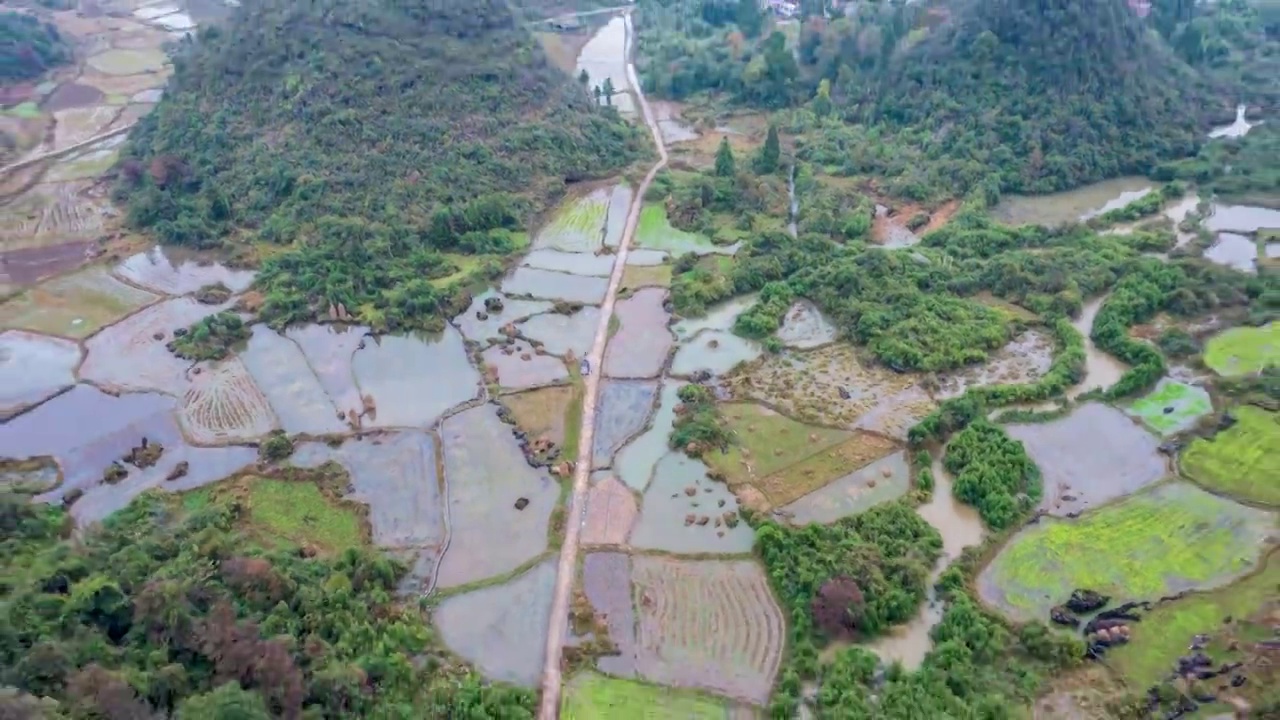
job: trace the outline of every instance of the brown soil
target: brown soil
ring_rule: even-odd
[[[567,409],[575,400],[576,390],[571,386],[554,386],[520,393],[502,396],[501,401],[511,412],[520,428],[527,432],[531,441],[546,437],[558,446],[563,445],[565,438],[565,424]]]
[[[618,480],[611,476],[592,486],[587,495],[586,512],[581,538],[581,542],[586,545],[617,545],[625,543],[638,513],[637,501],[630,491]]]
[[[33,284],[43,279],[75,268],[86,260],[86,252],[93,242],[81,241],[52,246],[27,248],[0,253],[0,284],[26,285]]]
[[[889,233],[889,225],[895,224],[905,227],[907,222],[918,213],[924,212],[929,214],[930,219],[928,223],[912,232],[918,236],[922,236],[945,225],[959,209],[959,200],[953,200],[948,202],[931,212],[921,205],[913,203],[901,204],[890,204],[891,201],[883,200],[880,201],[891,209],[890,213],[882,217],[875,218],[872,229],[872,237],[875,242],[881,243],[885,241]]]
[[[73,83],[63,83],[48,96],[42,105],[42,109],[47,112],[55,112],[77,107],[90,106],[100,103],[106,97],[101,90],[92,86]]]

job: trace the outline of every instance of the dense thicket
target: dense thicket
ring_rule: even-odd
[[[1007,528],[1038,503],[1043,490],[1039,471],[1026,452],[1021,442],[1008,437],[1003,429],[983,420],[971,424],[955,436],[947,446],[944,461],[945,468],[954,476],[953,492],[958,499],[977,508],[985,524],[996,530]]]
[[[262,288],[279,302],[268,305],[291,319],[342,304],[362,321],[379,309],[390,327],[413,325],[412,318],[440,302],[425,281],[451,275],[454,269],[433,253],[504,254],[512,250],[511,232],[563,191],[566,182],[609,174],[644,152],[644,139],[611,110],[598,107],[577,84],[558,70],[502,0],[462,3],[381,0],[366,2],[255,0],[236,12],[226,28],[210,27],[176,55],[174,77],[156,111],[139,123],[121,167],[130,220],[170,243],[213,246],[227,239],[293,244],[291,253],[262,277]],[[406,276],[423,282],[406,288]]]
[[[670,446],[695,458],[708,450],[725,450],[732,441],[731,432],[719,412],[714,391],[710,386],[697,383],[691,383],[680,388],[677,395],[680,401],[669,442]]]
[[[1195,156],[1159,165],[1153,172],[1153,177],[1160,181],[1179,180],[1195,183],[1202,196],[1216,195],[1221,199],[1249,202],[1257,198],[1274,198],[1280,194],[1280,163],[1275,162],[1280,156],[1280,127],[1270,123],[1264,123],[1252,128],[1244,138],[1206,143]]]
[[[0,81],[8,82],[38,77],[50,68],[71,61],[72,51],[55,27],[30,14],[7,11],[0,13]]]
[[[0,606],[0,683],[23,694],[0,693],[0,715],[10,717],[48,697],[42,718],[72,720],[176,717],[182,720],[370,717],[408,720],[425,717],[530,718],[534,696],[528,691],[486,684],[434,648],[432,633],[418,609],[397,604],[394,591],[405,567],[374,552],[353,548],[334,558],[308,557],[294,548],[261,549],[237,530],[238,506],[228,500],[188,513],[171,497],[146,495],[77,541],[62,538],[69,524],[63,511],[9,493],[0,497],[0,527],[4,532],[4,594]]]

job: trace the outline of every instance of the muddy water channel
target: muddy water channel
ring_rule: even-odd
[[[1037,224],[1051,226],[1070,222],[1085,221],[1111,210],[1120,208],[1150,192],[1154,188],[1150,180],[1140,177],[1124,177],[1092,184],[1073,190],[1039,196],[1010,196],[1003,199],[993,210],[993,215],[1001,221],[1012,224]]]

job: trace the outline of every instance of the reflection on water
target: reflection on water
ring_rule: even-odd
[[[578,58],[575,75],[580,75],[584,70],[588,73],[590,87],[604,87],[607,79],[614,89],[613,103],[621,112],[634,111],[630,95],[625,92],[630,89],[626,67],[626,47],[627,37],[626,22],[623,17],[614,17],[595,34],[583,47]]]
[[[1123,177],[1092,184],[1068,191],[1039,196],[1007,196],[994,208],[993,215],[1003,222],[1011,224],[1037,224],[1051,226],[1076,221],[1083,221],[1111,210],[1119,208],[1151,191],[1152,185],[1148,179],[1140,177]]]
[[[1249,233],[1256,232],[1263,228],[1280,228],[1280,210],[1254,206],[1213,204],[1204,223],[1206,228],[1214,232],[1229,231],[1241,233]]]
[[[1256,273],[1257,248],[1253,240],[1247,237],[1233,233],[1222,232],[1218,234],[1215,243],[1204,252],[1204,258],[1213,262],[1245,273]]]

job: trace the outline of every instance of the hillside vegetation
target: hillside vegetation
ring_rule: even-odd
[[[258,0],[246,3],[225,28],[207,28],[175,58],[175,75],[158,109],[139,124],[121,169],[132,224],[153,230],[165,242],[203,247],[252,241],[292,245],[293,251],[267,261],[260,283],[267,296],[263,316],[280,324],[308,319],[340,303],[361,321],[382,329],[439,325],[437,308],[457,306],[457,292],[468,278],[444,284],[466,265],[494,272],[493,264],[461,262],[442,253],[504,257],[517,247],[527,219],[564,191],[564,183],[612,173],[644,152],[643,138],[611,110],[596,107],[579,85],[551,65],[540,47],[501,0],[465,4],[400,0],[368,2]]]
[[[72,52],[55,27],[29,14],[7,11],[0,13],[0,82],[10,82],[38,77],[50,68],[71,61]]]

